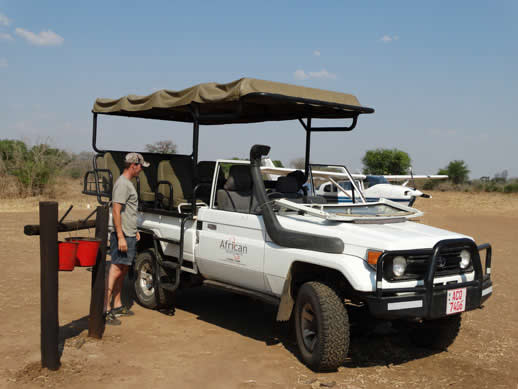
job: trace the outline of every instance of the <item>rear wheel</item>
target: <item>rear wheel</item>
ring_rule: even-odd
[[[134,267],[134,288],[136,300],[143,306],[147,308],[153,309],[171,306],[174,301],[174,294],[161,288],[157,291],[155,291],[155,262],[156,260],[154,250],[148,249],[137,254]],[[160,268],[160,273],[161,279],[167,276],[164,270]]]
[[[347,312],[343,302],[332,288],[320,282],[308,282],[301,287],[298,293],[295,309],[295,328],[298,347],[304,363],[312,369],[318,371],[335,370],[345,362],[349,346],[349,324]]]
[[[457,314],[458,315],[444,317],[439,319],[425,321],[412,326],[409,333],[411,341],[417,346],[441,350],[445,350],[453,344],[460,330],[461,324],[461,315]]]

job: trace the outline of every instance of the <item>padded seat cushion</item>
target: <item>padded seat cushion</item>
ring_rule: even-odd
[[[158,191],[161,195],[161,202],[164,207],[169,209],[178,207],[179,204],[190,202],[192,197],[193,174],[192,167],[192,159],[190,156],[178,155],[174,155],[171,159],[161,161],[158,166],[158,172],[157,176],[158,182],[162,181],[166,181],[171,184],[173,191],[173,204],[169,204],[170,190],[169,186],[162,184],[158,187]]]
[[[224,185],[224,189],[228,191],[233,191],[246,192],[251,191],[252,187],[252,180],[249,165],[232,165],[229,172],[229,177]]]
[[[155,192],[142,192],[141,190],[140,197],[141,201],[146,202],[154,202],[155,200]]]
[[[256,214],[261,212],[255,199],[252,192],[252,180],[249,165],[233,165],[230,169],[228,178],[224,186],[224,189],[217,190],[217,198],[218,208],[224,210],[245,213],[252,213]]]

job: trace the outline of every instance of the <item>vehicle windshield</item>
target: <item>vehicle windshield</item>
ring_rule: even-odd
[[[382,216],[389,217],[410,215],[412,212],[407,210],[398,208],[389,204],[379,203],[369,203],[371,204],[351,205],[345,205],[341,206],[333,205],[327,205],[323,207],[323,211],[340,216],[374,216],[378,217]]]
[[[341,205],[335,204],[306,204],[296,203],[287,199],[273,200],[278,207],[277,210],[281,213],[296,211],[300,215],[304,215],[313,216],[332,221],[355,222],[367,221],[374,222],[378,220],[382,222],[388,219],[398,220],[402,220],[418,217],[424,215],[421,211],[398,203],[394,203],[386,199],[382,199],[378,202],[374,203],[348,204]]]

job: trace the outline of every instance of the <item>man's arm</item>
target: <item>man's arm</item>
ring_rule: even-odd
[[[113,222],[117,236],[118,244],[118,250],[122,252],[127,252],[127,244],[122,230],[121,217],[122,204],[113,201],[112,211],[113,217]]]

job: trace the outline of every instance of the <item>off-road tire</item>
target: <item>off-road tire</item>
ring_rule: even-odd
[[[460,330],[461,324],[461,314],[456,314],[456,315],[444,317],[439,319],[425,321],[412,326],[409,333],[410,339],[416,346],[440,350],[445,350],[453,344]]]
[[[345,305],[336,292],[329,286],[320,282],[312,282],[304,283],[298,292],[294,314],[296,338],[302,361],[309,367],[315,371],[326,371],[335,370],[345,362],[349,347],[349,322]],[[313,325],[316,330],[316,335],[311,343],[303,335],[308,333],[307,325]],[[313,311],[312,320],[304,319],[303,314],[308,314],[308,307]],[[303,331],[306,326],[306,332]]]
[[[146,272],[151,272],[153,280],[155,276],[155,254],[154,249],[147,249],[137,254],[134,267],[134,272],[133,287],[136,301],[143,306],[150,309],[158,309],[172,306],[174,302],[174,293],[161,288],[157,291],[145,286],[141,276],[140,275],[143,270]],[[164,270],[160,268],[160,276],[162,280],[167,276]]]

